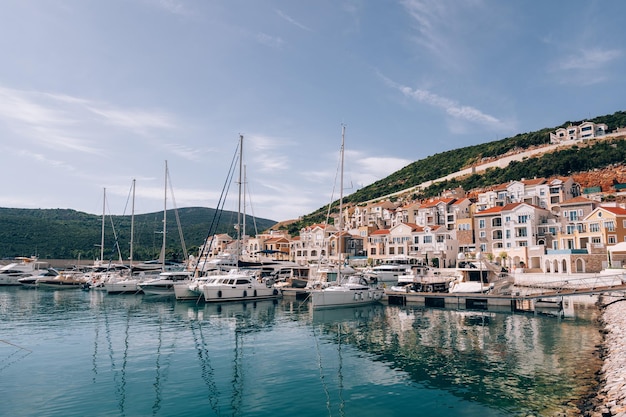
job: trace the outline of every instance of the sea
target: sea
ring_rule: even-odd
[[[379,304],[367,306],[312,311],[308,302],[290,298],[244,303],[200,304],[139,295],[108,295],[103,291],[29,289],[18,287],[0,287],[0,416],[275,416],[463,416],[468,417],[577,415],[576,403],[594,387],[594,374],[602,364],[594,352],[601,341],[598,321],[599,313],[592,302],[574,303],[567,315],[460,310]]]

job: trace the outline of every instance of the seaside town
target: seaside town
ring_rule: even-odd
[[[623,359],[626,355],[626,346],[623,342],[624,293],[626,289],[626,170],[620,165],[608,169],[611,183],[581,184],[574,175],[566,177],[521,179],[479,190],[452,189],[435,198],[419,201],[410,200],[413,189],[374,201],[343,205],[324,222],[302,227],[298,236],[292,236],[276,227],[252,237],[246,234],[245,225],[237,224],[236,235],[220,234],[210,236],[186,264],[169,264],[164,259],[128,265],[99,261],[90,266],[60,271],[35,258],[19,258],[0,269],[0,285],[53,290],[82,289],[111,294],[141,294],[197,303],[243,303],[294,297],[316,310],[358,307],[381,303],[485,311],[506,311],[548,314],[563,317],[574,307],[568,296],[595,295],[603,312],[604,342],[598,352],[604,364],[598,373],[596,390],[577,406],[586,416],[626,416],[626,384],[623,377]],[[606,125],[585,122],[550,134],[551,142],[546,148],[570,146],[588,141],[624,137],[623,128],[609,133]],[[533,150],[514,154],[515,158],[526,158]],[[477,166],[472,168],[475,173],[486,167]]]

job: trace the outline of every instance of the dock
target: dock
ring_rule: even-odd
[[[481,293],[443,293],[386,291],[384,299],[388,304],[395,305],[415,304],[430,307],[476,310],[524,312],[533,312],[540,308],[561,308],[564,299],[572,296],[591,295],[589,296],[605,294],[626,297],[626,283],[620,280],[612,283],[600,282],[594,282],[592,286],[586,281],[567,280],[560,282],[552,282],[548,284],[519,287],[507,294]]]

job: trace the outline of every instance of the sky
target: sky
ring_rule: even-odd
[[[305,215],[338,199],[342,129],[345,125],[344,196],[393,173],[412,162],[437,153],[625,110],[626,74],[626,2],[621,0],[552,2],[520,0],[222,0],[3,0],[0,4],[0,50],[2,54],[0,69],[0,208],[66,208],[101,215],[105,199],[106,214],[131,214],[131,185],[135,179],[134,213],[139,214],[186,207],[218,207],[223,188],[230,190],[223,206],[225,210],[238,210],[237,173],[227,187],[228,172],[242,134],[246,197],[243,209],[255,217],[282,221]],[[169,173],[168,198],[164,192],[166,160]]]

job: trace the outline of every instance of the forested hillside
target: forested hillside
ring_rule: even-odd
[[[524,133],[500,140],[439,153],[414,162],[387,177],[344,197],[344,203],[356,204],[374,199],[418,185],[430,180],[440,178],[476,164],[483,160],[497,157],[515,150],[521,150],[549,144],[549,133],[559,128],[581,123],[583,121],[567,121],[558,126],[528,133]],[[544,177],[555,175],[570,175],[575,172],[585,171],[597,168],[602,168],[614,163],[620,163],[625,160],[624,141],[619,141],[594,143],[590,146],[583,146],[544,155],[539,160],[535,158],[512,163],[506,168],[499,168],[465,178],[438,183],[411,197],[415,199],[425,198],[439,194],[444,189],[461,186],[468,191],[474,188],[483,187],[521,178]],[[326,220],[327,207],[322,207],[316,211],[286,226],[291,233],[295,233],[306,225]],[[626,111],[620,111],[610,115],[601,116],[588,120],[597,123],[606,123],[610,131],[626,125]],[[333,212],[337,211],[337,200],[333,205]]]
[[[99,259],[103,217],[66,209],[26,209],[0,208],[0,258],[36,255],[43,259]],[[196,207],[177,209],[186,248],[189,253],[196,255],[198,247],[202,244],[208,235],[212,224],[214,224],[212,233],[227,233],[231,236],[236,237],[234,226],[237,222],[237,213],[226,211],[220,213],[213,209]],[[134,260],[146,260],[158,258],[162,246],[163,212],[135,215]],[[118,260],[118,245],[124,260],[129,257],[131,220],[131,216],[105,216],[105,230],[104,259]],[[183,256],[182,246],[175,210],[167,210],[167,259],[181,260]],[[247,234],[255,234],[254,224],[260,233],[276,223],[270,219],[256,219],[246,216]]]

